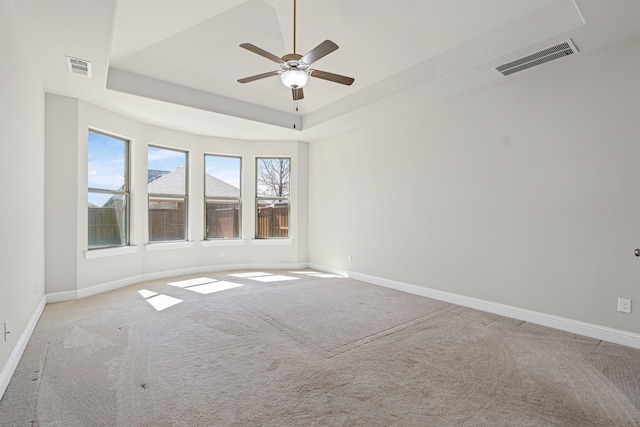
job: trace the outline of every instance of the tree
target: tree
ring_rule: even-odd
[[[288,197],[290,193],[290,159],[286,158],[259,158],[257,161],[257,180],[259,197],[269,196],[280,197]]]

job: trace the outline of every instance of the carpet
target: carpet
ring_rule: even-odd
[[[640,351],[328,274],[307,271],[221,272],[146,282],[83,299],[47,305],[0,405],[0,426],[485,426],[640,426]]]

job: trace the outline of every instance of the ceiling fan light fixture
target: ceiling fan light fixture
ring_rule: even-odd
[[[281,80],[284,85],[285,86],[292,89],[296,89],[303,88],[307,83],[310,75],[306,72],[294,67],[286,71],[281,74]]]

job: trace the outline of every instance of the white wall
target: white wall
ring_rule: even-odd
[[[640,41],[606,52],[582,54],[506,78],[503,84],[462,96],[416,112],[310,145],[309,206],[309,258],[311,263],[425,287],[636,333],[640,332],[639,308],[630,315],[616,312],[617,296],[631,298],[640,305],[640,259],[632,254],[640,244],[640,87],[638,78]]]
[[[67,291],[75,288],[77,263],[75,257],[77,234],[76,225],[78,216],[75,208],[78,203],[77,194],[74,190],[78,184],[77,172],[70,166],[78,162],[78,149],[68,142],[77,140],[78,100],[71,98],[46,94],[45,99],[45,132],[46,144],[45,153],[47,161],[46,174],[46,222],[45,226],[46,246],[46,285],[47,293]]]
[[[308,148],[306,143],[232,140],[194,135],[140,123],[85,102],[54,95],[47,95],[47,112],[51,112],[52,120],[47,120],[47,144],[55,145],[56,151],[47,152],[47,195],[56,202],[55,212],[48,212],[48,219],[57,224],[47,229],[48,233],[66,237],[61,248],[51,245],[47,247],[47,257],[51,256],[63,268],[47,270],[47,292],[51,301],[80,297],[147,279],[202,271],[238,268],[291,268],[307,265],[307,164]],[[121,254],[116,250],[92,250],[90,256],[101,252],[110,256],[86,258],[87,246],[87,132],[90,127],[131,139],[131,244],[134,250]],[[146,203],[147,197],[147,148],[148,144],[186,150],[189,157],[189,243],[149,245]],[[227,242],[203,242],[203,174],[205,153],[235,155],[243,157],[242,193],[243,197],[242,240],[231,245]],[[253,241],[255,222],[253,210],[255,174],[254,169],[256,156],[286,156],[292,158],[292,201],[290,231],[292,239],[286,242]],[[58,158],[63,152],[76,153],[63,162]]]
[[[0,0],[0,201],[0,269],[2,276],[0,283],[0,398],[4,392],[28,338],[44,302],[44,107],[44,95],[40,78],[31,57],[10,0]],[[3,322],[9,320],[10,332],[6,343],[3,338]]]

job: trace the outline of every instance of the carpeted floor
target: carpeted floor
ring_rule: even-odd
[[[0,426],[501,426],[640,426],[640,351],[343,278],[307,271],[214,273],[147,282],[76,301],[48,304],[0,405]]]

